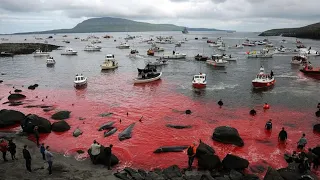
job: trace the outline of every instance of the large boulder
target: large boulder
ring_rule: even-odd
[[[69,111],[60,111],[56,113],[51,116],[52,119],[57,120],[61,120],[68,119],[70,117],[70,113],[72,112]]]
[[[93,157],[91,153],[91,149],[88,150],[88,154],[90,155],[90,158],[93,163],[96,164],[100,164],[107,165],[107,157],[105,151],[105,147],[101,145],[100,152],[100,153],[97,157],[95,161],[93,162]],[[119,159],[113,154],[112,153],[111,160],[111,166],[117,165],[119,163]]]
[[[202,156],[203,155],[213,155],[215,154],[215,150],[210,146],[206,144],[201,141],[198,147],[197,148],[196,153],[196,157],[198,158]]]
[[[221,161],[219,157],[219,156],[211,154],[207,154],[205,155],[201,155],[198,159],[198,165],[199,169],[205,170],[209,170],[218,169],[221,167]]]
[[[312,152],[318,156],[320,156],[320,146],[318,146],[314,148],[313,147]]]
[[[10,101],[14,101],[19,100],[26,98],[26,96],[22,94],[16,93],[15,94],[11,94],[8,96],[8,100]]]
[[[51,125],[50,121],[42,117],[40,117],[34,114],[28,114],[24,120],[22,121],[21,122],[21,126],[24,132],[31,133],[33,133],[33,130],[35,126],[38,126],[38,129],[39,133],[50,133],[51,131]]]
[[[270,167],[269,166],[266,174],[264,178],[264,180],[286,180],[284,179],[283,179],[279,173],[274,169]]]
[[[63,119],[62,121],[54,122],[52,125],[52,131],[57,132],[64,132],[69,130],[70,128],[69,124],[65,121]]]
[[[233,144],[240,147],[244,146],[244,143],[238,132],[235,128],[227,126],[222,126],[215,128],[215,129],[213,133],[212,138],[212,139],[219,142],[226,144]]]
[[[1,128],[13,125],[18,124],[22,121],[24,120],[25,116],[24,114],[18,111],[12,110],[11,110],[4,109],[0,110],[0,128]]]
[[[242,170],[248,167],[249,165],[249,164],[248,160],[245,159],[231,154],[227,154],[227,156],[222,160],[222,164],[225,169],[229,169]]]
[[[242,180],[243,178],[243,174],[242,174],[239,172],[235,170],[231,170],[229,176],[230,179],[233,180]]]
[[[172,165],[174,166],[171,166],[163,170],[163,174],[166,178],[167,179],[171,179],[179,177],[182,177],[182,174],[180,168],[176,165]]]

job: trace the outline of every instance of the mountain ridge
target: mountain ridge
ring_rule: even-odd
[[[70,29],[59,29],[43,31],[27,32],[13,33],[16,34],[51,34],[72,33],[85,33],[108,32],[135,32],[158,31],[182,31],[184,27],[171,24],[155,24],[149,23],[130,20],[121,18],[107,17],[103,17],[101,18],[92,18],[85,20],[78,24],[74,27]],[[227,30],[220,30],[212,28],[186,28],[190,31],[229,31]]]

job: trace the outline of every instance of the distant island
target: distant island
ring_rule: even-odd
[[[154,24],[134,21],[126,19],[109,17],[104,17],[100,18],[92,18],[84,21],[78,24],[72,29],[61,29],[44,31],[36,32],[32,32],[14,33],[17,34],[48,34],[69,33],[84,33],[107,32],[135,32],[158,31],[182,31],[185,27],[168,24]],[[213,29],[205,28],[186,28],[190,31],[226,31],[224,30]]]
[[[269,30],[261,33],[259,36],[275,36],[294,37],[299,38],[316,39],[320,39],[320,23],[316,23],[310,25],[298,28],[293,28],[275,29]]]

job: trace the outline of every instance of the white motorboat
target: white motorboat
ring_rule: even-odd
[[[301,54],[306,54],[308,56],[319,56],[320,55],[318,51],[311,49],[311,46],[310,48],[306,49],[308,48],[300,48],[299,51]]]
[[[94,44],[89,44],[85,46],[84,51],[100,51],[101,49],[101,47],[100,46],[92,45]]]
[[[213,55],[212,58],[212,59],[207,60],[206,63],[210,65],[212,65],[216,67],[225,67],[227,65],[228,61],[224,60],[222,57],[222,55],[221,55],[215,54],[217,55]]]
[[[265,50],[261,50],[260,52],[255,51],[249,52],[247,52],[248,58],[271,58],[273,57],[273,53],[269,53],[271,52]]]
[[[46,61],[47,66],[51,66],[55,65],[56,61],[52,58],[54,57],[48,57]]]
[[[235,46],[230,46],[227,48],[232,49],[240,49],[245,48],[243,47],[245,46],[236,44]]]
[[[75,51],[71,48],[67,48],[64,52],[61,53],[61,55],[77,55],[77,51]]]
[[[263,41],[255,41],[254,43],[257,45],[266,45],[267,43]]]
[[[81,87],[87,85],[87,77],[85,77],[81,74],[79,75],[77,74],[74,81],[74,86],[77,87]]]
[[[94,40],[90,43],[94,44],[101,43],[101,40],[97,39]]]
[[[237,61],[238,58],[236,57],[232,57],[230,53],[230,55],[223,54],[222,57],[223,60],[230,61]]]
[[[200,89],[206,87],[207,82],[206,79],[206,74],[200,73],[196,75],[194,75],[192,82],[193,87],[196,88]]]
[[[116,61],[113,54],[109,54],[105,56],[105,60],[101,66],[100,64],[100,66],[102,70],[106,70],[118,68],[118,62],[116,62]]]
[[[158,47],[157,45],[153,43],[151,48],[149,48],[155,52],[163,52],[164,50],[164,48],[162,47]]]
[[[169,55],[163,55],[163,58],[166,59],[185,59],[186,58],[186,54],[184,54],[177,52],[173,51],[173,53]]]
[[[245,42],[241,44],[244,46],[256,46],[255,43],[249,42],[250,41],[245,41]]]
[[[130,57],[137,57],[135,56],[139,54],[139,51],[135,49],[131,49],[129,56]]]
[[[134,84],[138,84],[152,82],[160,79],[162,75],[162,72],[157,72],[156,67],[154,66],[148,65],[143,69],[138,69],[138,77],[134,79]]]
[[[130,47],[131,46],[126,43],[122,43],[118,46],[116,46],[116,48],[121,49],[129,49]]]
[[[296,65],[305,64],[309,63],[308,62],[307,56],[302,55],[299,55],[292,57],[291,62],[291,64]]]
[[[38,49],[33,53],[34,57],[48,56],[50,56],[49,52],[43,52],[39,49]]]

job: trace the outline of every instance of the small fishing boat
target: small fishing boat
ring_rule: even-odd
[[[265,88],[273,86],[275,84],[275,80],[273,74],[274,73],[269,74],[265,74],[264,69],[265,68],[261,67],[259,73],[257,74],[255,79],[253,80],[252,81],[253,88]]]
[[[320,78],[320,67],[313,67],[310,62],[308,63],[306,63],[302,69],[299,70],[306,75],[310,76],[311,77],[316,77],[317,79]]]
[[[74,81],[74,85],[77,89],[77,87],[81,87],[87,85],[87,77],[85,77],[81,74],[79,75],[77,74]]]
[[[38,49],[33,53],[34,57],[40,57],[45,56],[49,56],[51,55],[47,52],[43,52],[39,49]]]
[[[247,57],[250,58],[271,58],[273,57],[273,53],[269,53],[269,51],[265,49],[264,49],[259,52],[255,51],[249,52],[247,52]]]
[[[152,56],[154,56],[154,51],[151,49],[150,48],[147,52],[147,55]]]
[[[307,57],[303,55],[298,55],[293,57],[292,56],[291,63],[291,64],[296,65],[304,64],[308,62]]]
[[[162,75],[162,72],[157,72],[156,67],[148,64],[144,69],[139,69],[138,67],[138,77],[134,79],[134,84],[138,84],[152,82],[160,79]]]
[[[201,61],[205,61],[209,59],[209,57],[207,56],[205,56],[201,54],[197,54],[194,58],[196,59],[194,60]]]
[[[255,41],[254,43],[257,45],[266,45],[267,43],[268,42],[260,41]]]
[[[184,54],[177,52],[173,51],[173,54],[169,55],[164,55],[163,58],[166,59],[185,59],[186,58],[186,54]]]
[[[206,74],[200,73],[196,75],[194,75],[192,82],[193,87],[198,89],[205,88],[207,83],[206,78]]]
[[[100,46],[92,45],[94,44],[89,44],[85,46],[84,51],[100,51],[101,49],[101,47]]]
[[[46,62],[47,66],[54,66],[56,62],[53,57],[48,57],[50,58],[47,58]]]
[[[105,60],[101,66],[100,64],[101,70],[106,70],[118,68],[118,62],[116,62],[116,61],[113,54],[109,54],[105,56]]]
[[[64,52],[61,53],[61,55],[77,55],[77,51],[75,51],[71,48],[67,48]]]
[[[223,60],[232,61],[237,61],[238,58],[236,57],[232,57],[231,53],[230,55],[223,54],[222,57]]]
[[[245,48],[243,47],[245,46],[236,44],[235,46],[230,46],[227,48],[232,49],[240,49]]]
[[[97,39],[94,40],[90,43],[94,44],[101,43],[101,40]]]
[[[250,41],[245,41],[245,42],[241,44],[244,46],[256,46],[255,43],[249,42]]]
[[[116,48],[121,49],[129,49],[130,47],[131,46],[126,43],[120,43],[120,45],[118,46],[116,46]]]
[[[163,52],[164,50],[164,48],[163,47],[159,47],[154,43],[152,43],[152,45],[150,49],[154,51],[155,52]]]
[[[215,67],[225,67],[227,65],[228,61],[224,60],[223,61],[222,55],[216,54],[217,55],[214,55],[213,54],[212,59],[207,60],[206,63],[210,65],[213,65]]]
[[[12,57],[15,55],[13,53],[5,52],[1,52],[0,55],[0,57]]]

